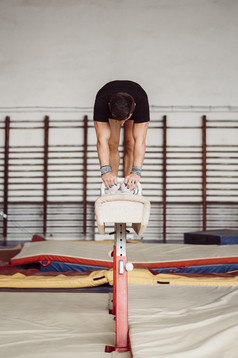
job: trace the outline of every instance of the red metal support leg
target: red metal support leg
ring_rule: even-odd
[[[125,352],[129,350],[128,345],[128,284],[126,266],[127,260],[127,256],[116,256],[117,265],[116,284],[116,342],[115,351],[120,352]]]
[[[116,280],[117,264],[117,260],[115,259],[116,257],[116,245],[114,245],[113,250],[113,305],[112,312],[110,312],[114,315],[116,315]]]
[[[126,268],[127,261],[126,248],[126,224],[115,224],[115,242],[113,250],[113,309],[112,313],[116,315],[116,343],[115,347],[106,346],[105,351],[108,352],[117,351],[115,352],[121,353],[126,352],[130,350],[129,346],[128,313],[128,276]]]

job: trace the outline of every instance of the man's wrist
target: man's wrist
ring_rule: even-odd
[[[142,172],[142,168],[137,166],[133,166],[131,172],[131,173],[139,175],[141,178]]]
[[[100,167],[101,176],[107,173],[108,173],[112,172],[111,166],[109,165],[105,165]]]

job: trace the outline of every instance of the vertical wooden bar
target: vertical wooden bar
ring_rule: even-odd
[[[163,211],[163,242],[166,243],[166,238],[167,218],[167,116],[163,116],[163,168],[162,181],[163,179],[162,187],[163,193],[162,191]]]
[[[83,232],[84,238],[86,238],[87,232],[87,160],[88,140],[88,117],[86,114],[84,117],[84,151],[83,164],[84,168],[83,177]]]
[[[202,202],[203,208],[203,230],[205,231],[207,227],[207,152],[206,133],[206,122],[207,120],[205,115],[203,116],[202,117],[202,198],[203,204]]]
[[[8,115],[5,119],[5,146],[4,167],[4,192],[3,213],[3,237],[4,245],[6,245],[7,238],[8,216],[8,193],[9,173],[9,144],[10,124],[10,118]]]
[[[47,232],[47,219],[48,199],[48,153],[49,147],[48,149],[49,141],[49,116],[45,116],[44,121],[44,165],[43,186],[43,233],[44,237],[46,236]]]

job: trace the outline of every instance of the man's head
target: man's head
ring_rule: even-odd
[[[128,119],[133,113],[136,105],[133,97],[128,94],[129,93],[119,92],[120,93],[115,93],[111,98],[109,104],[109,106],[112,116],[113,119],[120,121]]]

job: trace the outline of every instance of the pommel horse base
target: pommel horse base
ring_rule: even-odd
[[[148,199],[140,195],[122,194],[107,194],[98,198],[95,203],[95,209],[96,217],[99,233],[104,234],[105,232],[105,225],[114,223],[115,231],[113,253],[113,308],[112,313],[115,314],[116,326],[116,342],[115,347],[107,346],[106,345],[105,352],[110,352],[115,351],[121,353],[126,352],[130,350],[129,344],[128,325],[128,283],[127,272],[133,269],[133,265],[127,262],[126,243],[126,223],[132,223],[133,230],[140,236],[144,231],[148,223],[150,211],[150,203]]]

